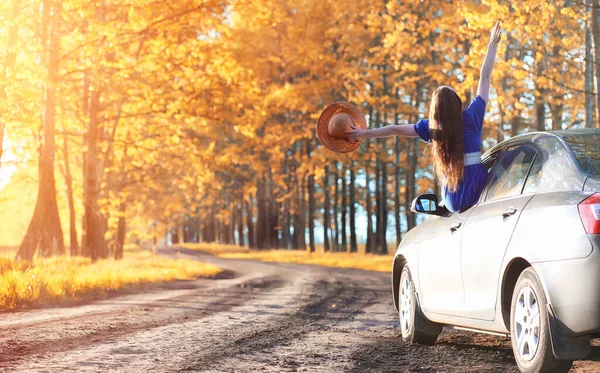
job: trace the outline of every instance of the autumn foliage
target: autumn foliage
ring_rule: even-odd
[[[167,235],[172,240],[235,243],[256,248],[311,249],[321,241],[327,251],[355,251],[364,240],[367,252],[382,253],[418,222],[408,208],[416,194],[437,189],[424,144],[410,138],[366,141],[353,153],[338,156],[320,145],[315,135],[315,123],[321,110],[332,101],[345,100],[358,104],[372,127],[413,122],[426,115],[431,92],[442,83],[455,87],[466,103],[473,97],[491,26],[499,19],[505,32],[492,78],[492,91],[484,127],[484,148],[522,132],[592,126],[598,123],[594,77],[600,78],[599,59],[598,1],[446,1],[218,0],[13,0],[0,2],[0,224],[19,239],[19,258],[30,259],[36,254],[47,256],[68,252],[93,258],[122,257],[125,240],[156,241]]]

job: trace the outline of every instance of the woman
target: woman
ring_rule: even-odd
[[[433,145],[433,156],[434,168],[438,177],[442,182],[445,205],[451,212],[461,212],[476,204],[484,187],[488,172],[481,163],[481,148],[482,128],[486,104],[489,98],[490,79],[496,55],[497,45],[501,38],[500,22],[496,22],[492,30],[487,52],[481,71],[477,94],[466,110],[462,111],[462,102],[455,90],[447,86],[441,86],[434,91],[429,113],[429,119],[421,120],[413,125],[391,125],[380,128],[365,130],[354,128],[345,132],[350,140],[393,136],[418,137]]]

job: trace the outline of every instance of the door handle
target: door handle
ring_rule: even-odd
[[[452,224],[449,227],[452,232],[453,232],[460,228],[462,224],[460,222],[456,222]]]
[[[502,214],[503,218],[504,216],[505,218],[515,214],[517,211],[517,209],[513,207],[509,207],[509,208],[505,210]]]

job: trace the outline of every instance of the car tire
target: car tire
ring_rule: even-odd
[[[416,295],[414,284],[408,266],[404,266],[401,274],[398,292],[400,325],[403,340],[408,343],[416,343],[426,345],[433,345],[441,331],[441,325],[436,324],[426,319],[421,310]],[[428,330],[433,332],[426,332]]]
[[[510,323],[511,340],[514,356],[520,371],[524,373],[555,373],[568,372],[573,364],[573,360],[558,360],[553,353],[548,319],[547,302],[542,285],[535,272],[532,268],[527,268],[521,274],[518,279],[514,290],[511,304]]]

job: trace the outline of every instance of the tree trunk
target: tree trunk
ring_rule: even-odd
[[[288,250],[292,249],[291,235],[291,231],[292,218],[290,210],[290,200],[288,199],[284,204],[284,209],[283,213],[285,214],[285,225],[282,236],[284,243],[285,249]]]
[[[309,237],[309,252],[315,252],[315,189],[315,185],[314,174],[311,172],[308,177],[308,203]],[[308,141],[306,146],[306,150],[307,156],[310,160],[312,150],[310,141]]]
[[[125,217],[126,209],[126,201],[121,201],[119,208],[119,213],[117,229],[116,236],[115,248],[114,259],[118,260],[123,258],[123,253],[126,231],[126,221]]]
[[[235,225],[237,218],[236,212],[230,201],[227,200],[226,204],[229,206],[230,215],[229,218],[228,223],[226,226],[226,236],[227,244],[235,245],[236,244],[235,239]]]
[[[338,163],[337,160],[334,164],[335,169],[334,176],[334,207],[333,211],[334,211],[333,217],[334,225],[333,223],[334,230],[333,234],[334,238],[333,242],[332,249],[335,252],[339,251],[339,242],[340,244],[339,235],[340,234],[338,220],[339,214],[339,194],[338,171]]]
[[[225,242],[224,225],[224,221],[223,223],[222,219],[216,219],[217,233],[217,242],[221,244],[224,244]]]
[[[380,231],[381,236],[380,239],[380,253],[386,256],[388,252],[387,243],[387,239],[386,235],[387,231],[387,219],[388,215],[387,198],[387,183],[388,179],[387,174],[387,164],[383,162],[382,173],[381,200],[381,221],[382,227]]]
[[[400,197],[401,189],[401,177],[400,154],[401,150],[400,145],[400,137],[396,137],[395,140],[395,174],[394,207],[395,226],[396,236],[396,246],[400,245],[401,239],[401,201]]]
[[[381,245],[380,238],[381,240],[381,229],[382,225],[381,218],[381,176],[380,178],[381,170],[381,164],[379,159],[376,160],[375,179],[375,221],[376,225],[373,243],[373,253],[377,253]]]
[[[271,249],[279,249],[279,202],[277,202],[277,197],[275,194],[275,189],[271,171],[269,171],[269,175],[268,179],[269,183],[268,191],[269,213],[269,233],[270,237],[269,242],[270,242],[269,247]]]
[[[216,218],[216,205],[213,205],[211,209],[212,213],[211,214],[209,226],[209,230],[210,242],[216,242],[218,239],[217,234],[218,236],[218,222]]]
[[[590,24],[591,22],[592,39],[594,46],[594,64],[595,68],[596,88],[596,127],[600,127],[600,0],[590,0],[592,9],[591,13],[591,17]]]
[[[356,204],[355,185],[355,181],[354,162],[352,162],[350,166],[350,186],[349,184],[350,194],[349,198],[350,202],[350,215],[349,219],[350,229],[350,252],[358,252],[356,229]]]
[[[43,135],[44,139],[40,164],[40,176],[38,194],[35,209],[28,229],[16,255],[17,259],[32,260],[37,247],[40,246],[40,253],[44,256],[56,254],[63,254],[65,250],[57,205],[54,172],[54,164],[55,144],[54,140],[55,130],[56,86],[58,82],[59,66],[59,38],[61,14],[61,1],[52,3],[53,10],[50,25],[50,42],[48,64],[48,75],[46,87],[46,101],[43,122]],[[49,6],[50,2],[44,2],[44,7]]]
[[[414,213],[410,211],[410,205],[416,196],[416,184],[415,175],[417,166],[418,152],[418,139],[407,139],[408,166],[405,184],[406,193],[405,202],[405,209],[407,220],[407,230],[409,231],[416,226],[416,217]]]
[[[205,235],[205,228],[204,230],[205,225],[201,217],[201,207],[198,207],[196,213],[196,221],[197,239],[196,243],[203,243],[205,242],[205,238],[204,233]]]
[[[264,182],[264,178],[261,178],[258,182],[257,195],[256,197],[257,201],[257,205],[258,213],[257,217],[256,234],[256,244],[258,249],[265,249],[266,243],[267,222],[266,213],[266,196]]]
[[[306,216],[307,218],[306,209],[306,174],[302,178],[300,187],[301,193],[301,199],[300,220],[299,243],[299,250],[307,250],[306,241]]]
[[[243,213],[243,201],[241,201],[237,207],[238,217],[237,225],[238,231],[238,245],[241,246],[245,246],[244,234]]]
[[[256,246],[254,234],[253,218],[252,197],[251,195],[245,203],[246,205],[246,222],[248,234],[248,245],[250,249],[254,249]]]
[[[534,124],[537,131],[545,131],[545,91],[542,87],[536,86],[536,90],[534,94],[535,98],[534,109],[535,109],[534,118]],[[536,68],[538,76],[542,76],[544,72],[544,61],[536,61],[538,67]]]
[[[585,101],[584,105],[585,111],[585,128],[594,128],[594,59],[592,41],[592,28],[590,25],[590,20],[588,20],[585,29],[585,58],[584,56],[585,64],[585,81],[584,85],[585,95]]]
[[[266,178],[265,177],[264,194],[265,197],[264,200],[265,217],[264,230],[265,242],[263,247],[261,249],[269,250],[273,247],[272,236],[272,224],[271,205],[273,202],[271,196],[271,192],[270,177]]]
[[[518,115],[514,116],[511,122],[511,136],[513,137],[518,135],[519,133],[520,126],[521,120],[521,114],[519,111]]]
[[[383,151],[380,157],[382,160],[381,175],[382,179],[381,192],[381,207],[380,211],[382,215],[381,220],[382,226],[380,230],[381,237],[380,238],[380,253],[386,255],[388,251],[387,246],[387,220],[388,216],[387,195],[387,184],[388,178],[387,171],[388,161],[387,159],[388,155],[387,151]],[[387,64],[383,66],[384,72],[382,77],[383,81],[383,90],[382,95],[387,98],[389,94],[388,83],[388,78],[386,72],[388,68]],[[387,101],[383,101],[383,126],[388,125],[388,112]],[[380,141],[382,146],[381,149],[387,149],[387,138],[381,138]],[[432,53],[432,58],[437,59],[437,55],[434,50]]]
[[[562,104],[558,102],[553,104],[552,104],[551,108],[552,124],[552,129],[555,130],[561,130],[562,128],[563,105],[564,104]]]
[[[300,249],[300,232],[301,228],[300,223],[301,218],[300,217],[301,202],[300,197],[301,191],[300,182],[297,176],[295,168],[294,170],[292,180],[295,187],[294,193],[295,207],[293,217],[293,224],[294,230],[292,238],[292,250],[296,250]]]
[[[70,168],[69,155],[69,148],[67,131],[65,129],[63,136],[63,152],[64,174],[69,211],[70,233],[70,252],[71,256],[79,255],[80,254],[76,224],[76,216],[74,202],[72,182],[72,176]]]
[[[341,246],[340,251],[344,252],[348,251],[347,240],[347,229],[346,225],[347,221],[347,210],[348,206],[347,197],[347,187],[346,170],[345,166],[342,166],[341,189],[342,196],[342,200],[341,227]]]
[[[365,167],[366,186],[365,191],[365,207],[367,218],[367,228],[366,239],[365,252],[370,254],[373,250],[373,230],[372,211],[372,207],[370,185],[370,177],[369,164],[367,163]]]
[[[171,234],[171,243],[174,244],[179,244],[180,240],[179,233],[179,229],[178,231],[177,226],[173,226],[170,230]]]
[[[19,22],[16,22],[21,11],[21,0],[13,0],[12,17],[13,21],[8,31],[8,40],[5,61],[3,67],[2,74],[3,82],[8,81],[9,71],[13,68],[16,57],[16,50],[15,46],[17,41],[17,34]],[[0,114],[0,167],[2,167],[3,143],[5,131],[6,118],[4,112],[7,111],[7,107],[2,107]],[[7,95],[6,86],[5,83],[0,91],[0,105],[5,105]]]
[[[324,251],[326,252],[330,251],[329,237],[330,225],[330,213],[329,208],[330,210],[329,191],[329,166],[325,166],[325,174],[323,178],[323,183],[324,205],[323,224],[324,240],[323,238],[324,246]]]
[[[89,126],[87,136],[87,151],[85,156],[84,179],[84,221],[83,252],[88,255],[94,260],[107,257],[106,245],[103,238],[100,238],[99,232],[100,228],[100,213],[98,203],[98,144],[101,133],[99,126],[100,94],[97,89],[91,93],[90,115]]]
[[[537,131],[545,131],[545,101],[543,97],[543,93],[541,93],[535,97],[535,117],[534,121],[535,125]]]

